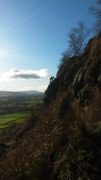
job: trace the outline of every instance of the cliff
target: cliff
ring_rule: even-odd
[[[0,179],[21,179],[44,180],[84,180],[88,179],[93,180],[101,180],[101,33],[99,35],[91,39],[88,44],[84,52],[81,56],[77,57],[72,57],[68,59],[65,63],[61,65],[60,69],[58,70],[56,78],[50,83],[45,93],[45,105],[32,114],[32,116],[24,126],[23,130],[16,139],[11,147],[6,150],[6,154],[2,157],[2,162],[0,162]],[[26,127],[30,127],[29,129]]]
[[[54,100],[58,95],[58,93],[65,91],[71,91],[73,98],[75,98],[85,101],[90,99],[93,98],[93,88],[96,87],[100,88],[101,84],[101,34],[98,35],[98,36],[91,39],[88,44],[87,47],[82,55],[78,57],[73,57],[68,59],[66,63],[66,60],[65,63],[61,65],[60,69],[58,70],[57,75],[55,79],[48,87],[48,88],[45,93],[45,102],[47,103]]]

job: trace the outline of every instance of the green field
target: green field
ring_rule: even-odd
[[[11,126],[15,124],[24,122],[27,117],[30,117],[28,116],[32,113],[26,112],[23,112],[19,113],[13,113],[4,115],[0,115],[0,129],[6,128]]]
[[[38,96],[28,95],[18,96],[14,95],[16,96],[1,96],[0,99],[0,130],[2,130],[8,127],[24,122],[30,115],[35,109],[36,108],[43,104],[43,97],[42,95]]]

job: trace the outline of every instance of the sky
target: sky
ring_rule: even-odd
[[[58,65],[61,58],[62,53],[68,48],[68,34],[71,28],[75,27],[79,21],[84,20],[88,28],[93,24],[94,18],[89,11],[89,7],[94,6],[96,1],[94,0],[50,0],[52,1],[46,0],[0,0],[0,90],[12,91],[31,90],[44,91],[47,87],[49,83],[50,76],[55,76],[58,69]]]

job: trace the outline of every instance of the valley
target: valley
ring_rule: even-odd
[[[10,127],[23,122],[29,117],[35,108],[43,104],[43,94],[32,94],[34,93],[28,94],[27,92],[23,93],[18,93],[10,92],[9,94],[5,92],[3,93],[2,91],[2,94],[0,98],[0,130],[2,130],[8,127]]]

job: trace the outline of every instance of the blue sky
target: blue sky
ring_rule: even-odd
[[[34,90],[44,91],[47,86],[49,82],[49,78],[50,74],[55,76],[61,55],[68,46],[68,40],[67,35],[71,28],[77,25],[78,21],[83,20],[85,21],[87,26],[89,26],[94,22],[94,18],[89,12],[88,8],[93,5],[95,5],[95,0],[53,0],[49,1],[45,0],[0,0],[0,85],[1,83],[0,90],[12,90],[16,91],[21,90]],[[28,77],[32,78],[25,78],[28,72]],[[40,71],[45,73],[40,75]],[[23,73],[23,77],[21,76]]]

